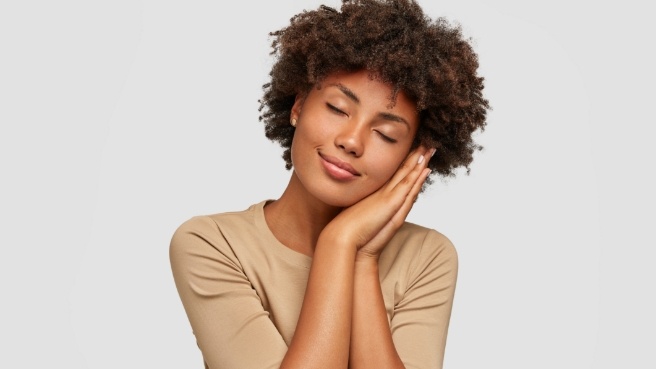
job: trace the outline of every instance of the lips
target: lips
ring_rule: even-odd
[[[356,176],[362,175],[350,165],[350,164],[335,157],[319,153],[320,157],[323,159],[323,163],[324,167],[328,172],[332,176],[336,178],[341,180],[350,179]]]

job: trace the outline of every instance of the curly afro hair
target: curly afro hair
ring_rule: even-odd
[[[369,70],[374,78],[393,86],[392,104],[400,90],[415,101],[419,114],[420,124],[412,146],[423,145],[437,149],[429,164],[432,171],[445,177],[454,175],[456,167],[465,167],[469,173],[474,151],[482,149],[472,138],[474,132],[485,127],[486,113],[490,108],[487,100],[483,98],[483,78],[477,76],[478,58],[468,41],[464,39],[459,26],[453,26],[443,17],[434,21],[427,17],[417,3],[411,0],[343,0],[341,11],[322,5],[316,10],[303,12],[293,17],[287,27],[272,33],[272,53],[277,59],[270,73],[271,81],[263,86],[264,94],[260,102],[260,121],[264,121],[266,137],[281,144],[287,169],[291,169],[291,147],[294,129],[289,123],[291,110],[297,94],[307,92],[329,74],[339,71]]]

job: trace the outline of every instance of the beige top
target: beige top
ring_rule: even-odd
[[[292,250],[279,242],[267,226],[263,210],[266,200],[242,211],[194,217],[182,224],[173,235],[170,247],[170,257],[174,279],[207,368],[218,369],[261,369],[278,368],[293,337],[303,300],[312,258]],[[443,235],[433,230],[406,222],[385,248],[379,259],[380,282],[395,347],[406,368],[441,368],[442,364],[457,275],[457,254],[451,242]]]

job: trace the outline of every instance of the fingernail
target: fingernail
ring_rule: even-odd
[[[418,160],[417,164],[421,164],[424,160],[424,156],[422,155],[421,154]]]
[[[430,153],[430,157],[431,157],[435,154],[436,150],[435,148],[432,148]]]

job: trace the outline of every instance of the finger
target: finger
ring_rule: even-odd
[[[425,180],[430,173],[430,169],[424,168],[422,171],[420,176],[410,191],[385,225],[379,230],[375,234],[360,251],[366,251],[368,250],[374,254],[378,253],[387,243],[404,223]]]
[[[393,208],[389,209],[394,213],[389,214],[394,218],[394,214],[398,213],[401,208],[408,203],[408,197],[412,198],[409,203],[412,204],[417,196],[429,172],[425,172],[431,155],[434,153],[434,149],[428,150],[427,158],[429,159],[419,160],[406,176],[402,178],[393,188],[386,189],[388,201],[386,202]],[[403,217],[404,217],[410,209],[406,207]],[[395,222],[398,224],[402,223],[403,219],[398,223],[398,218],[395,218]]]
[[[413,185],[411,190],[407,195],[403,203],[393,218],[394,218],[395,223],[400,224],[405,220],[415,202],[422,187],[427,178],[431,174],[431,169],[425,167]]]
[[[427,167],[430,160],[436,149],[429,149],[424,152],[424,154],[419,156],[417,162],[402,178],[397,178],[398,182],[393,184],[393,190],[399,190],[402,192],[407,194],[413,186],[417,180],[417,178],[421,175],[423,170]]]
[[[429,150],[423,146],[419,146],[419,147],[409,153],[409,154],[397,170],[388,183],[388,188],[393,189],[400,182],[410,173],[419,166],[427,164],[427,154]]]

